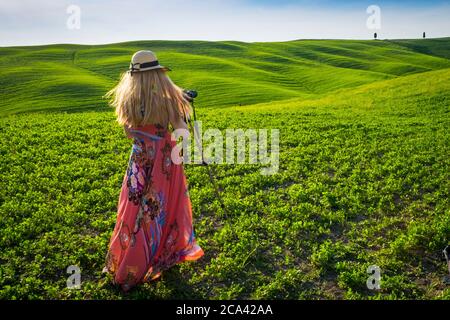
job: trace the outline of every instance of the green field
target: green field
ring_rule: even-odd
[[[439,253],[450,241],[450,67],[450,38],[425,40],[363,41],[318,40],[274,43],[147,41],[95,46],[63,45],[0,48],[0,156],[0,299],[93,299],[152,298],[262,299],[450,299],[450,288],[442,283],[446,268]],[[138,49],[151,49],[157,52],[161,63],[173,68],[171,76],[180,86],[199,90],[197,112],[205,128],[280,128],[280,172],[271,176],[263,176],[256,165],[221,165],[216,167],[218,181],[223,190],[231,226],[225,221],[204,167],[186,165],[198,241],[206,253],[201,260],[176,266],[165,273],[160,281],[143,285],[124,295],[101,272],[110,235],[114,226],[117,201],[131,146],[102,97],[128,65],[131,54]],[[82,267],[82,290],[66,289],[66,268],[71,265]],[[372,291],[366,288],[367,269],[371,264],[381,267],[381,291]]]

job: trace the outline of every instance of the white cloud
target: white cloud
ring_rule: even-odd
[[[183,40],[188,39],[216,40],[265,41],[279,41],[303,38],[332,38],[363,39],[372,37],[373,31],[366,28],[367,15],[365,6],[348,9],[317,9],[295,6],[270,7],[245,5],[236,0],[229,1],[217,0],[208,1],[194,0],[158,0],[110,1],[102,0],[54,1],[46,0],[36,1],[28,0],[16,1],[0,0],[0,46],[57,43],[105,43],[149,39]],[[424,30],[430,37],[449,36],[450,24],[450,5],[426,9],[381,8],[382,28],[378,32],[381,38],[418,38]],[[81,9],[81,30],[67,30],[66,25],[67,15],[66,8],[71,4],[79,5]]]

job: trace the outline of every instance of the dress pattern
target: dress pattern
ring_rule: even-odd
[[[114,276],[114,282],[122,287],[126,291],[140,283],[152,280],[160,276],[161,272],[180,262],[199,259],[205,254],[196,241],[192,221],[192,211],[186,179],[182,165],[176,165],[171,160],[171,151],[177,142],[172,141],[170,133],[161,126],[153,125],[149,125],[131,130],[129,137],[134,141],[127,169],[123,181],[119,201],[116,224],[109,244],[105,269]]]

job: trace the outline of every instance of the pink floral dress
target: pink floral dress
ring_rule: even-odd
[[[113,274],[115,283],[120,285],[125,292],[137,284],[158,278],[162,271],[178,263],[189,260],[196,260],[203,256],[204,252],[196,242],[192,222],[192,210],[183,166],[174,164],[171,159],[171,152],[176,142],[171,140],[171,134],[163,127],[156,125],[149,125],[130,130],[134,142],[127,169],[123,182],[119,200],[116,224],[110,241],[105,270]]]

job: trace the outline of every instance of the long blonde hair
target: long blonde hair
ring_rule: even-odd
[[[164,70],[158,69],[139,72],[127,72],[123,73],[119,82],[116,86],[104,96],[109,99],[109,104],[115,108],[118,123],[126,127],[137,127],[149,124],[159,124],[167,127],[169,120],[169,114],[177,113],[180,117],[189,115],[191,111],[190,103],[183,96],[183,90],[172,82]]]

